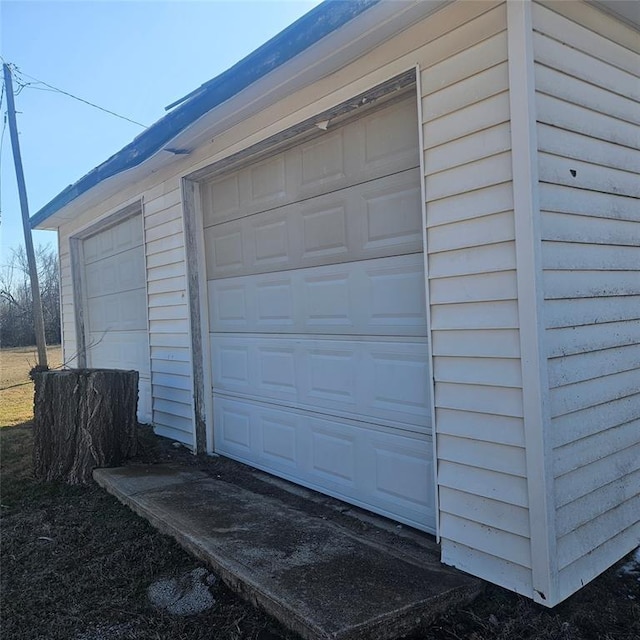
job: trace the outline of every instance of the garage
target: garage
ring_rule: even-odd
[[[93,361],[120,329],[107,334],[95,306],[108,292],[90,285],[92,317],[87,318],[83,241],[135,215],[143,217],[154,430],[199,453],[218,453],[429,532],[434,532],[434,497],[442,561],[549,607],[560,603],[635,548],[639,539],[637,312],[637,187],[629,142],[637,137],[638,18],[621,2],[388,2],[322,3],[245,58],[174,103],[165,116],[45,205],[31,219],[32,228],[58,230],[64,361],[71,366],[86,366],[84,341],[93,335]],[[87,269],[103,258],[87,249]]]
[[[86,363],[87,367],[133,369],[139,372],[139,390],[138,419],[145,423],[151,422],[151,397],[145,263],[142,221],[142,215],[138,213],[85,237],[82,241],[84,327],[86,351]]]
[[[201,187],[207,274],[215,451],[303,485],[427,531],[435,530],[429,375],[426,319],[418,124],[414,92],[340,124],[324,123],[315,137],[213,178]]]

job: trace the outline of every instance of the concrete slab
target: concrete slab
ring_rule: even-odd
[[[301,497],[282,491],[276,493],[249,488],[194,469],[175,465],[139,465],[94,471],[94,477],[98,483],[206,563],[232,588],[307,640],[390,640],[412,632],[438,613],[473,599],[481,589],[480,581],[439,564],[432,544],[420,544],[419,537],[393,535],[388,528],[364,524],[360,526],[342,517],[327,517],[326,511],[306,507]]]

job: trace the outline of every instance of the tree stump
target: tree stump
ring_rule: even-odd
[[[71,369],[34,373],[35,388],[34,405],[34,447],[33,456],[35,477],[46,480],[62,480],[70,484],[83,484],[91,481],[93,468],[119,465],[127,458],[135,454],[137,447],[137,428],[138,372],[102,369]]]

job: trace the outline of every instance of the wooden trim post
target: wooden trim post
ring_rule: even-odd
[[[205,390],[205,376],[204,367],[205,351],[203,335],[200,286],[201,281],[197,224],[196,217],[198,184],[193,181],[183,177],[182,181],[183,217],[186,259],[187,285],[189,305],[191,351],[193,378],[193,389],[195,432],[195,443],[196,453],[202,454],[207,452],[207,393],[212,392],[210,383]]]

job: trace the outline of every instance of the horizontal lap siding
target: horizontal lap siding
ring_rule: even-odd
[[[586,27],[567,17],[561,4],[534,5],[534,40],[543,276],[554,473],[560,595],[566,597],[638,544],[640,503],[640,269],[640,78],[640,55],[619,43],[633,43],[633,31],[588,7],[580,18]]]
[[[193,426],[192,371],[189,332],[188,306],[180,181],[173,179],[159,185],[146,193],[144,200],[144,216],[148,289],[149,338],[151,347],[151,369],[153,404],[153,423],[157,433],[192,446],[194,442]]]
[[[517,591],[531,595],[531,560],[527,485],[523,425],[522,384],[516,278],[515,232],[514,227],[505,4],[464,25],[467,47],[422,68],[421,77],[427,229],[427,253],[435,393],[440,525],[443,561]],[[448,37],[455,43],[455,31],[439,40],[440,49],[445,50]],[[493,31],[487,34],[482,25],[491,20]]]

